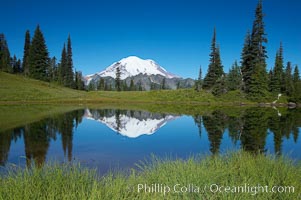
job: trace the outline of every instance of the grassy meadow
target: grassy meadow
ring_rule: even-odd
[[[184,161],[182,160],[159,159],[153,156],[152,161],[137,163],[137,168],[127,172],[112,173],[99,177],[95,170],[87,169],[77,164],[67,164],[49,163],[41,168],[33,167],[30,169],[23,169],[13,166],[6,172],[2,176],[0,180],[0,199],[8,200],[15,199],[111,199],[217,199],[300,199],[301,191],[301,165],[285,158],[251,154],[243,152],[238,152],[217,156],[194,157]],[[235,190],[235,187],[245,187],[245,189]],[[228,186],[230,190],[224,190]],[[217,191],[218,186],[221,190]]]
[[[51,83],[35,80],[19,75],[14,75],[0,72],[0,104],[37,104],[41,103],[54,104],[93,104],[106,103],[151,104],[163,104],[206,105],[239,105],[244,104],[253,105],[257,105],[258,102],[252,102],[247,99],[244,94],[238,91],[232,91],[220,97],[215,97],[209,92],[205,91],[197,92],[193,89],[168,90],[148,91],[124,91],[120,92],[112,91],[92,91],[90,92],[74,90],[68,88],[62,87],[55,83]],[[268,99],[264,99],[263,102],[272,102],[277,98],[272,96]],[[278,103],[283,103],[287,102],[286,97],[281,97]]]

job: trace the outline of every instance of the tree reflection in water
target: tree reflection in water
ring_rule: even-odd
[[[299,128],[301,125],[301,109],[284,110],[279,116],[279,112],[271,108],[261,108],[251,107],[253,108],[242,109],[240,112],[233,114],[226,112],[221,109],[214,110],[206,114],[197,114],[193,115],[194,121],[199,130],[198,134],[201,140],[208,140],[210,144],[209,150],[214,155],[220,152],[222,140],[227,129],[232,142],[236,144],[240,142],[241,148],[247,151],[257,153],[264,153],[267,151],[266,146],[267,136],[273,133],[273,141],[275,154],[282,155],[282,147],[284,139],[292,138],[296,144],[299,136]],[[0,133],[0,165],[5,165],[8,159],[11,143],[23,138],[24,142],[26,161],[27,166],[34,164],[41,167],[46,160],[47,153],[49,150],[51,140],[60,139],[65,158],[70,162],[72,159],[74,130],[82,121],[83,117],[87,117],[87,111],[82,109],[63,114],[55,115],[24,126]],[[100,121],[107,117],[111,117],[114,122],[111,126],[118,132],[127,127],[123,119],[135,119],[135,122],[143,121],[145,123],[149,121],[157,123],[155,128],[149,129],[152,133],[156,131],[169,121],[177,118],[179,116],[173,116],[166,114],[153,113],[141,111],[106,109],[98,110],[89,110],[89,118]],[[206,131],[208,138],[205,138],[202,134],[202,129]]]

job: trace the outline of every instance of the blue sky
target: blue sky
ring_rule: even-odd
[[[214,26],[217,31],[217,41],[220,45],[222,62],[226,73],[235,60],[239,61],[242,47],[247,30],[252,28],[257,0],[125,0],[95,0],[75,1],[53,0],[49,1],[35,0],[1,0],[0,25],[0,31],[5,34],[11,54],[15,54],[19,58],[23,57],[24,38],[26,30],[30,30],[32,36],[38,23],[44,35],[51,57],[56,56],[59,60],[63,44],[70,33],[72,41],[74,66],[77,70],[81,70],[85,75],[100,71],[114,62],[131,55],[135,55],[145,59],[152,59],[169,71],[180,76],[194,78],[198,77],[198,69],[201,64],[204,75],[207,71],[209,61],[210,45]],[[301,0],[264,0],[263,5],[268,42],[267,47],[269,59],[267,60],[269,69],[273,66],[275,55],[281,40],[283,44],[285,62],[290,61],[295,65],[301,65]]]

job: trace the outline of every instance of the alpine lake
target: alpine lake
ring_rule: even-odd
[[[54,161],[62,163],[69,162],[78,162],[82,165],[91,168],[97,168],[97,172],[101,175],[117,170],[126,171],[132,168],[136,168],[137,163],[148,160],[154,155],[161,158],[177,159],[179,158],[184,160],[192,156],[200,156],[221,154],[242,149],[246,151],[261,154],[272,154],[276,156],[285,155],[297,161],[301,161],[301,139],[300,135],[301,121],[301,108],[292,109],[271,107],[230,107],[200,108],[195,111],[164,109],[148,109],[152,112],[143,109],[123,108],[88,106],[74,107],[66,110],[45,105],[2,105],[0,109],[0,170],[12,165],[24,167],[34,165],[42,166],[46,162]],[[36,114],[44,112],[43,115]]]

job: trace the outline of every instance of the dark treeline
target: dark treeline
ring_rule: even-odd
[[[278,97],[279,94],[288,96],[290,101],[297,102],[301,102],[301,84],[298,66],[292,66],[291,62],[287,62],[286,66],[284,66],[283,47],[281,43],[279,49],[276,54],[275,63],[274,67],[267,74],[267,63],[266,65],[267,51],[265,45],[268,41],[263,19],[264,15],[262,5],[262,1],[260,0],[256,8],[255,15],[255,19],[253,23],[252,30],[247,32],[241,55],[241,60],[240,65],[235,61],[232,67],[227,74],[223,71],[223,67],[220,56],[220,49],[216,39],[216,29],[214,29],[213,37],[211,45],[210,61],[206,75],[203,80],[200,74],[196,84],[195,90],[200,91],[200,88],[211,91],[214,95],[219,96],[233,90],[239,90],[244,93],[245,93],[248,98],[255,101],[258,100],[269,99],[269,97]]]
[[[60,62],[57,62],[57,58],[55,57],[50,58],[45,39],[39,25],[36,28],[36,29],[32,38],[28,29],[25,34],[24,51],[23,57],[22,61],[15,56],[11,57],[10,53],[4,34],[0,34],[0,71],[17,74],[22,74],[31,78],[49,82],[56,82],[63,86],[75,89],[84,90],[84,84],[83,80],[82,73],[73,69],[71,38],[69,34],[67,41],[67,47],[64,43],[63,47]]]

